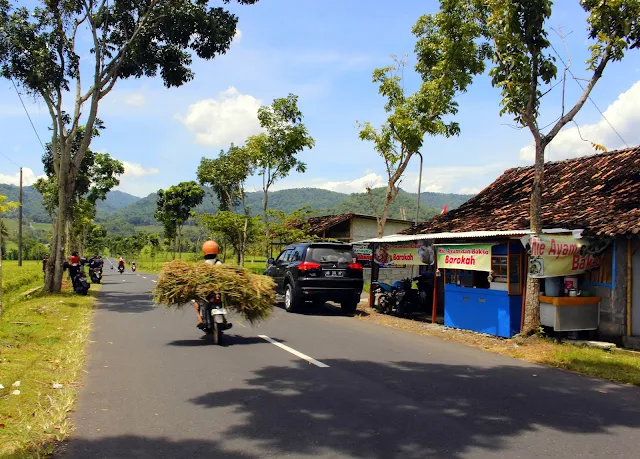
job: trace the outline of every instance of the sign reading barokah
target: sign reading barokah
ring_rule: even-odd
[[[491,245],[487,244],[471,244],[467,245],[447,245],[437,246],[437,265],[439,269],[459,269],[479,271],[485,271],[489,272],[491,269]]]

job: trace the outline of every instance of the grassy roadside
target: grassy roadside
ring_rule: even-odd
[[[27,458],[42,457],[53,450],[53,442],[63,440],[72,429],[67,417],[74,404],[84,359],[85,347],[90,329],[93,306],[99,286],[92,285],[89,296],[84,297],[71,293],[68,286],[62,294],[50,295],[36,293],[26,298],[20,293],[40,284],[40,280],[34,283],[26,284],[5,297],[5,311],[0,321],[0,383],[5,387],[0,389],[0,458]]]
[[[367,306],[360,305],[359,310],[366,314],[359,314],[358,319],[419,334],[425,336],[433,336],[441,339],[465,344],[491,352],[557,368],[561,368],[581,374],[618,382],[640,386],[640,353],[621,350],[616,350],[609,352],[597,349],[578,347],[568,344],[560,344],[550,339],[540,339],[534,336],[525,340],[516,338],[504,339],[463,330],[453,329],[438,325],[379,314]]]

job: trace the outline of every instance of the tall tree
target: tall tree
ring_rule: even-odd
[[[3,296],[2,277],[2,254],[1,247],[3,243],[4,239],[4,233],[8,233],[7,229],[1,219],[0,219],[0,223],[2,223],[0,226],[0,316],[3,310],[2,301]],[[0,195],[0,216],[1,218],[3,212],[19,207],[20,204],[16,202],[8,202],[6,196]]]
[[[97,118],[100,101],[109,94],[118,80],[133,77],[154,77],[159,73],[166,87],[179,87],[193,78],[191,51],[203,59],[210,59],[227,51],[236,32],[237,17],[219,6],[210,6],[207,0],[78,0],[40,1],[38,6],[13,8],[8,0],[0,0],[0,74],[16,81],[27,91],[45,101],[52,124],[53,164],[57,181],[59,218],[53,232],[50,268],[46,277],[46,289],[59,292],[62,280],[65,239],[65,221],[71,205],[78,170],[88,147]],[[81,66],[81,43],[86,36],[91,42],[92,65]],[[80,125],[87,126],[79,148],[74,154],[72,146]],[[253,4],[258,0],[235,0],[241,4]],[[64,111],[67,106],[71,107],[72,113]],[[67,97],[71,98],[71,103],[64,102]],[[231,0],[221,0],[227,5]]]
[[[586,70],[589,74],[579,96],[573,105],[566,105],[563,93],[559,118],[549,126],[541,126],[539,122],[540,108],[544,85],[551,83],[558,75],[555,60],[550,51],[551,44],[548,38],[548,21],[552,12],[552,0],[441,0],[441,11],[437,14],[447,19],[455,18],[461,10],[467,12],[469,19],[467,26],[472,33],[461,37],[455,29],[441,27],[426,31],[425,40],[435,33],[457,43],[461,49],[473,49],[480,46],[489,48],[493,64],[489,72],[493,85],[501,90],[501,115],[509,115],[521,126],[529,129],[533,137],[535,148],[535,174],[531,192],[530,209],[530,228],[535,235],[543,230],[542,211],[542,199],[544,184],[544,151],[566,124],[571,122],[584,105],[608,64],[622,59],[626,51],[640,46],[640,2],[636,0],[581,0],[580,4],[588,16],[586,26],[591,44],[591,55],[586,64]],[[522,334],[530,334],[540,326],[539,296],[540,290],[538,279],[527,278],[525,321]]]
[[[261,107],[258,112],[258,118],[261,126],[266,132],[247,138],[246,146],[263,180],[263,215],[265,226],[265,234],[267,241],[269,237],[269,218],[268,214],[269,190],[274,183],[290,174],[292,170],[299,172],[305,172],[307,166],[296,156],[306,148],[312,149],[315,144],[314,139],[310,136],[306,127],[302,121],[304,116],[298,107],[298,96],[290,94],[285,98],[275,99],[270,106]],[[267,245],[266,251],[270,250]]]
[[[216,232],[223,231],[226,237],[233,246],[236,253],[237,261],[240,266],[244,266],[244,258],[250,236],[254,231],[255,225],[250,216],[249,210],[246,204],[244,184],[248,177],[253,174],[255,168],[252,157],[248,149],[232,145],[227,152],[221,151],[218,158],[212,159],[202,158],[197,174],[199,182],[203,185],[210,185],[219,200],[219,212],[215,215],[203,215],[200,221],[209,231]],[[237,215],[234,210],[240,206],[243,215]]]
[[[87,148],[82,161],[76,174],[76,179],[73,196],[70,201],[70,206],[66,214],[65,231],[66,251],[78,250],[82,252],[86,243],[86,239],[93,224],[96,213],[96,202],[105,200],[109,191],[120,183],[118,177],[125,172],[123,163],[113,158],[107,153],[99,153]],[[58,190],[54,164],[54,157],[52,143],[47,143],[42,159],[47,177],[38,179],[34,186],[42,196],[44,206],[51,217],[54,230],[56,226],[56,221],[61,215],[58,204]],[[85,131],[85,127],[79,126],[72,147],[72,152],[76,153],[81,146]],[[98,137],[102,128],[101,122],[97,121],[92,137]]]
[[[181,239],[183,226],[192,215],[192,209],[203,202],[205,191],[194,181],[189,181],[170,187],[166,191],[161,189],[158,192],[157,207],[155,218],[163,224],[165,232],[165,238],[170,238],[177,239],[178,250],[180,259],[182,254]],[[174,249],[174,258],[175,256],[175,247]]]
[[[404,71],[407,64],[407,60],[394,57],[394,65],[374,70],[373,75],[373,82],[379,84],[379,93],[387,99],[384,108],[388,115],[386,122],[377,130],[368,121],[360,125],[360,140],[373,142],[375,151],[384,159],[387,180],[385,197],[381,211],[375,204],[371,186],[367,187],[372,209],[377,220],[378,237],[382,237],[391,206],[398,194],[401,181],[411,158],[422,148],[425,135],[435,136],[442,135],[449,137],[460,133],[459,124],[449,119],[458,112],[458,105],[455,101],[455,97],[466,89],[471,80],[471,76],[484,70],[483,60],[486,56],[484,48],[473,49],[469,52],[461,52],[454,43],[448,42],[440,37],[435,37],[430,43],[420,39],[416,45],[416,54],[423,59],[415,68],[425,79],[416,92],[408,95],[405,90]],[[427,30],[435,28],[439,22],[437,16],[432,20],[422,19],[413,27],[413,33],[420,38]],[[463,14],[448,26],[459,27],[459,33],[464,34]],[[425,56],[429,61],[428,65],[424,64]]]

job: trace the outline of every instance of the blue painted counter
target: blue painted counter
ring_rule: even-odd
[[[444,322],[446,326],[475,331],[508,338],[516,334],[520,331],[522,301],[522,296],[509,296],[507,291],[461,287],[448,283],[445,287],[445,317]]]

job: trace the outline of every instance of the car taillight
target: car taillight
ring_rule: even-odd
[[[297,269],[300,271],[306,271],[320,268],[321,265],[318,263],[308,262],[304,262],[299,265],[298,265]]]
[[[352,263],[348,265],[349,268],[353,270],[363,270],[363,266],[359,263]]]

